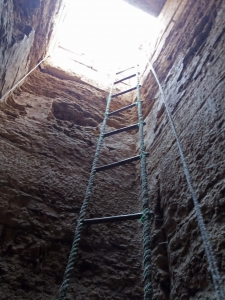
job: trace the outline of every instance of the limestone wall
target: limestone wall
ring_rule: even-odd
[[[30,70],[37,64],[39,60],[44,58],[48,50],[49,42],[54,38],[54,28],[58,19],[62,16],[64,7],[62,0],[53,1],[49,0],[44,1],[40,0],[31,1],[27,0],[20,1],[14,0],[0,0],[0,14],[1,18],[0,25],[0,79],[0,95],[2,96]]]
[[[0,211],[1,237],[1,249],[0,274],[1,278],[0,299],[56,299],[65,269],[73,238],[76,222],[83,199],[93,158],[100,126],[104,113],[107,93],[82,83],[68,80],[62,80],[37,70],[27,80],[25,84],[15,91],[1,107],[0,124],[0,141],[2,153],[0,161],[1,168],[0,173],[1,207]],[[75,269],[67,299],[87,299],[138,299],[142,297],[141,236],[141,221],[131,221],[126,223],[93,226],[84,230],[80,251],[78,264]],[[97,174],[95,189],[88,210],[87,217],[98,217],[139,212],[140,208],[138,198],[135,165],[131,165]],[[106,138],[102,150],[99,165],[108,163],[135,155],[135,134],[122,133],[117,136]],[[129,115],[109,119],[107,131],[130,124]],[[112,101],[111,111],[125,105],[121,98]]]
[[[67,261],[73,238],[74,229],[83,198],[104,112],[107,92],[83,82],[74,80],[68,76],[57,77],[57,72],[51,75],[38,69],[0,107],[0,194],[0,232],[1,236],[0,253],[0,274],[1,278],[0,299],[56,299]],[[224,148],[224,17],[225,9],[223,1],[175,1],[169,0],[163,10],[167,24],[150,57],[164,89],[181,141],[206,224],[209,232],[219,269],[224,277]],[[154,299],[216,299],[190,195],[185,179],[177,147],[154,78],[147,67],[143,75],[142,96],[146,121],[145,136],[147,149],[150,153],[148,160],[149,192],[151,207],[156,217],[151,224]],[[84,230],[78,264],[74,271],[67,299],[74,299],[75,293],[80,300],[120,299],[143,299],[142,270],[141,224],[138,220],[114,225],[96,225]],[[50,32],[53,23],[40,18],[40,14],[47,14],[57,8],[60,2],[45,1],[46,7],[41,1],[23,2],[14,1],[18,7],[15,20],[26,20],[32,16],[35,26],[22,21],[15,24],[28,24],[31,28],[17,26],[16,40],[12,42],[13,30],[12,19],[5,18],[3,46],[2,90],[6,91],[19,76],[18,63],[23,61],[21,74],[44,53],[47,42],[46,35],[34,35],[33,28],[38,32]],[[139,212],[141,208],[139,198],[140,191],[138,166],[130,165],[98,174],[87,217]],[[132,132],[105,139],[99,164],[106,164],[138,153],[137,135]],[[136,122],[136,113],[134,109],[109,120],[107,130],[112,130]],[[128,98],[113,99],[111,110],[115,110],[129,102]],[[0,9],[11,16],[12,2],[0,2]],[[21,15],[20,4],[24,15]]]
[[[224,1],[174,1],[174,10],[173,19],[165,29],[161,43],[151,57],[155,69],[162,84],[181,142],[204,218],[211,240],[220,272],[224,279],[224,266],[225,262],[224,241],[225,228],[224,223],[224,190],[225,186],[224,175],[224,113],[225,109],[224,102],[225,93],[224,82],[225,78],[224,67],[225,56],[224,47],[225,38],[224,31],[224,20],[225,8]],[[193,203],[188,190],[178,150],[154,77],[148,69],[143,81],[142,96],[145,101],[145,114],[147,123],[145,135],[147,149],[150,153],[148,164],[149,183],[151,207],[156,212],[156,218],[151,226],[152,238],[153,264],[154,299],[216,299],[209,270],[193,207]]]

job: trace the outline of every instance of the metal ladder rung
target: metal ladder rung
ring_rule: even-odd
[[[114,82],[114,85],[123,81],[127,80],[136,76],[136,74],[132,74],[134,75],[131,75],[122,79],[118,80],[119,81]]]
[[[115,111],[108,113],[108,117],[109,116],[119,113],[123,111],[131,108],[137,105],[137,102],[134,103],[129,105],[121,108]],[[143,102],[142,99],[141,102]]]
[[[110,136],[121,132],[135,129],[139,127],[139,123],[136,123],[138,124],[134,124],[126,127],[121,128],[117,130],[112,131],[104,134],[104,137]],[[145,121],[144,123],[143,121],[143,125],[146,125]]]
[[[127,69],[117,72],[116,75],[120,74],[131,69],[136,68],[134,67],[134,66]]]
[[[85,219],[83,222],[84,225],[98,224],[107,223],[111,223],[119,221],[123,221],[139,219],[142,217],[142,213],[135,213],[137,214],[120,215],[107,217],[99,218]]]
[[[95,171],[97,172],[105,170],[119,166],[125,164],[130,163],[132,162],[140,159],[140,155],[138,155],[133,157],[120,161],[116,162],[106,165],[101,166],[96,168]]]
[[[136,87],[138,86],[135,87],[132,88],[119,93],[112,95],[112,98],[115,97],[119,96],[132,91],[138,88]],[[140,88],[142,86],[140,85],[139,85]]]

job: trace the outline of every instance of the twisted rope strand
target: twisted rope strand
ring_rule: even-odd
[[[49,54],[47,54],[43,59],[39,61],[37,65],[30,70],[26,75],[21,78],[23,79],[21,79],[9,90],[0,98],[0,102],[2,102],[16,87],[27,77],[43,62],[47,57],[48,59]]]
[[[189,189],[193,200],[194,206],[195,211],[200,231],[202,237],[205,250],[211,273],[214,286],[216,294],[216,300],[224,300],[225,296],[220,275],[218,269],[215,257],[213,251],[212,247],[206,227],[203,218],[202,214],[192,182],[189,170],[186,161],[178,135],[176,129],[173,118],[170,111],[164,92],[160,83],[157,75],[152,65],[151,64],[151,69],[154,76],[159,87],[162,99],[165,106],[170,123],[176,140],[183,166],[184,171]]]
[[[108,95],[104,119],[102,124],[100,133],[96,150],[90,174],[89,180],[86,191],[84,201],[81,208],[79,218],[77,222],[77,225],[72,246],[67,265],[64,275],[63,281],[60,289],[59,296],[59,300],[66,300],[66,295],[74,266],[77,260],[77,255],[78,253],[82,230],[84,225],[83,224],[90,198],[93,186],[95,174],[95,170],[99,158],[100,150],[102,145],[105,129],[109,111],[112,96],[113,88],[113,82],[110,89],[109,97]]]

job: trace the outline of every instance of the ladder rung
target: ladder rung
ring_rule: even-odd
[[[110,223],[119,221],[123,221],[139,219],[142,217],[142,213],[137,213],[135,214],[121,215],[106,217],[101,218],[85,219],[83,222],[84,225],[99,224],[106,223]]]
[[[127,69],[117,72],[116,75],[120,74],[131,69],[136,68],[134,67],[134,66]]]
[[[104,138],[105,137],[116,134],[121,132],[135,129],[139,127],[139,123],[125,127],[121,128],[117,130],[112,131],[104,134]],[[146,125],[145,121],[144,123],[143,121],[143,125]]]
[[[132,88],[119,93],[112,95],[112,99],[114,97],[116,97],[129,92],[134,90],[138,88],[136,87],[134,87]],[[141,85],[138,86],[141,87]]]
[[[97,172],[105,170],[119,166],[125,164],[135,161],[140,159],[140,155],[138,155],[121,161],[115,162],[111,164],[101,166],[96,168],[95,171]]]
[[[108,116],[110,116],[121,112],[127,109],[129,109],[137,105],[137,102],[134,103],[127,106],[123,107],[122,108],[112,112],[108,113]],[[142,103],[142,100],[141,101]]]
[[[136,74],[132,74],[134,75],[131,75],[122,79],[119,80],[113,83],[115,84],[119,83],[123,81],[127,80],[136,76]]]

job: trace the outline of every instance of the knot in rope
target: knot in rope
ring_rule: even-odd
[[[146,219],[149,220],[150,220],[153,215],[154,217],[154,214],[149,208],[145,208],[140,219],[141,222],[143,223]]]
[[[140,155],[140,158],[145,157],[149,156],[148,155],[148,153],[144,151],[142,151]]]

